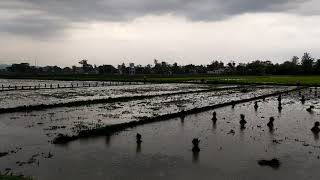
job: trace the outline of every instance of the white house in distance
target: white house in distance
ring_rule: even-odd
[[[129,63],[129,67],[126,67],[124,63],[120,65],[118,65],[118,70],[120,75],[126,75],[124,74],[131,75],[135,75],[136,73],[136,68],[134,64],[135,63]]]

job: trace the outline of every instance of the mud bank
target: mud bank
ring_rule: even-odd
[[[2,85],[0,87],[0,92],[11,91],[23,91],[42,90],[62,89],[74,89],[79,88],[98,87],[104,87],[117,86],[136,85],[144,85],[147,83],[135,82],[122,82],[114,83],[112,84],[111,82],[93,83],[93,84],[89,82],[89,83],[85,84],[87,83],[78,84],[80,83],[62,84],[56,84],[55,86],[51,84],[41,84],[24,86],[22,85],[12,85],[10,84],[6,86]]]

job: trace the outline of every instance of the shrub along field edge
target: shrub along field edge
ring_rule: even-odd
[[[246,76],[224,75],[176,75],[172,76],[156,75],[140,75],[132,76],[110,75],[53,75],[49,76],[0,76],[0,78],[21,79],[28,79],[51,80],[60,80],[71,81],[75,80],[82,81],[132,81],[162,83],[184,83],[189,82],[198,83],[223,84],[258,84],[281,85],[295,85],[299,83],[306,86],[320,86],[320,75],[306,76],[271,75],[265,76]]]

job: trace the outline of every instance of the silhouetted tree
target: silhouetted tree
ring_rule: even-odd
[[[298,65],[299,63],[299,57],[295,56],[293,56],[291,60],[291,61],[294,65]]]
[[[117,69],[113,66],[111,65],[103,65],[98,67],[99,74],[113,74],[117,73]]]
[[[181,69],[176,62],[172,65],[172,68],[171,66],[172,72],[173,74],[177,74],[181,73]]]
[[[314,75],[315,74],[320,74],[320,59],[317,59],[313,68]]]
[[[224,63],[220,61],[221,62],[216,61],[212,61],[210,65],[209,63],[208,67],[207,65],[208,71],[211,71],[219,69],[224,67]]]
[[[310,57],[309,53],[304,53],[303,57],[301,58],[301,62],[302,68],[304,72],[304,73],[309,74],[313,73],[312,72],[312,69],[314,61],[315,60],[311,57]]]

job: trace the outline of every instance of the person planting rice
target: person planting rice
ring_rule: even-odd
[[[213,112],[213,115],[212,120],[215,124],[217,120],[216,113],[217,112]]]
[[[313,128],[312,126],[311,130],[314,134],[318,134],[320,131],[320,127],[319,129],[320,123],[318,122],[319,121],[315,122]]]
[[[245,124],[247,123],[245,120],[245,116],[246,115],[242,114],[240,116],[241,120],[240,121],[241,128],[245,128]]]
[[[267,126],[268,126],[270,130],[272,130],[274,126],[273,121],[274,123],[274,117],[270,117],[269,119],[269,123],[268,121]]]

